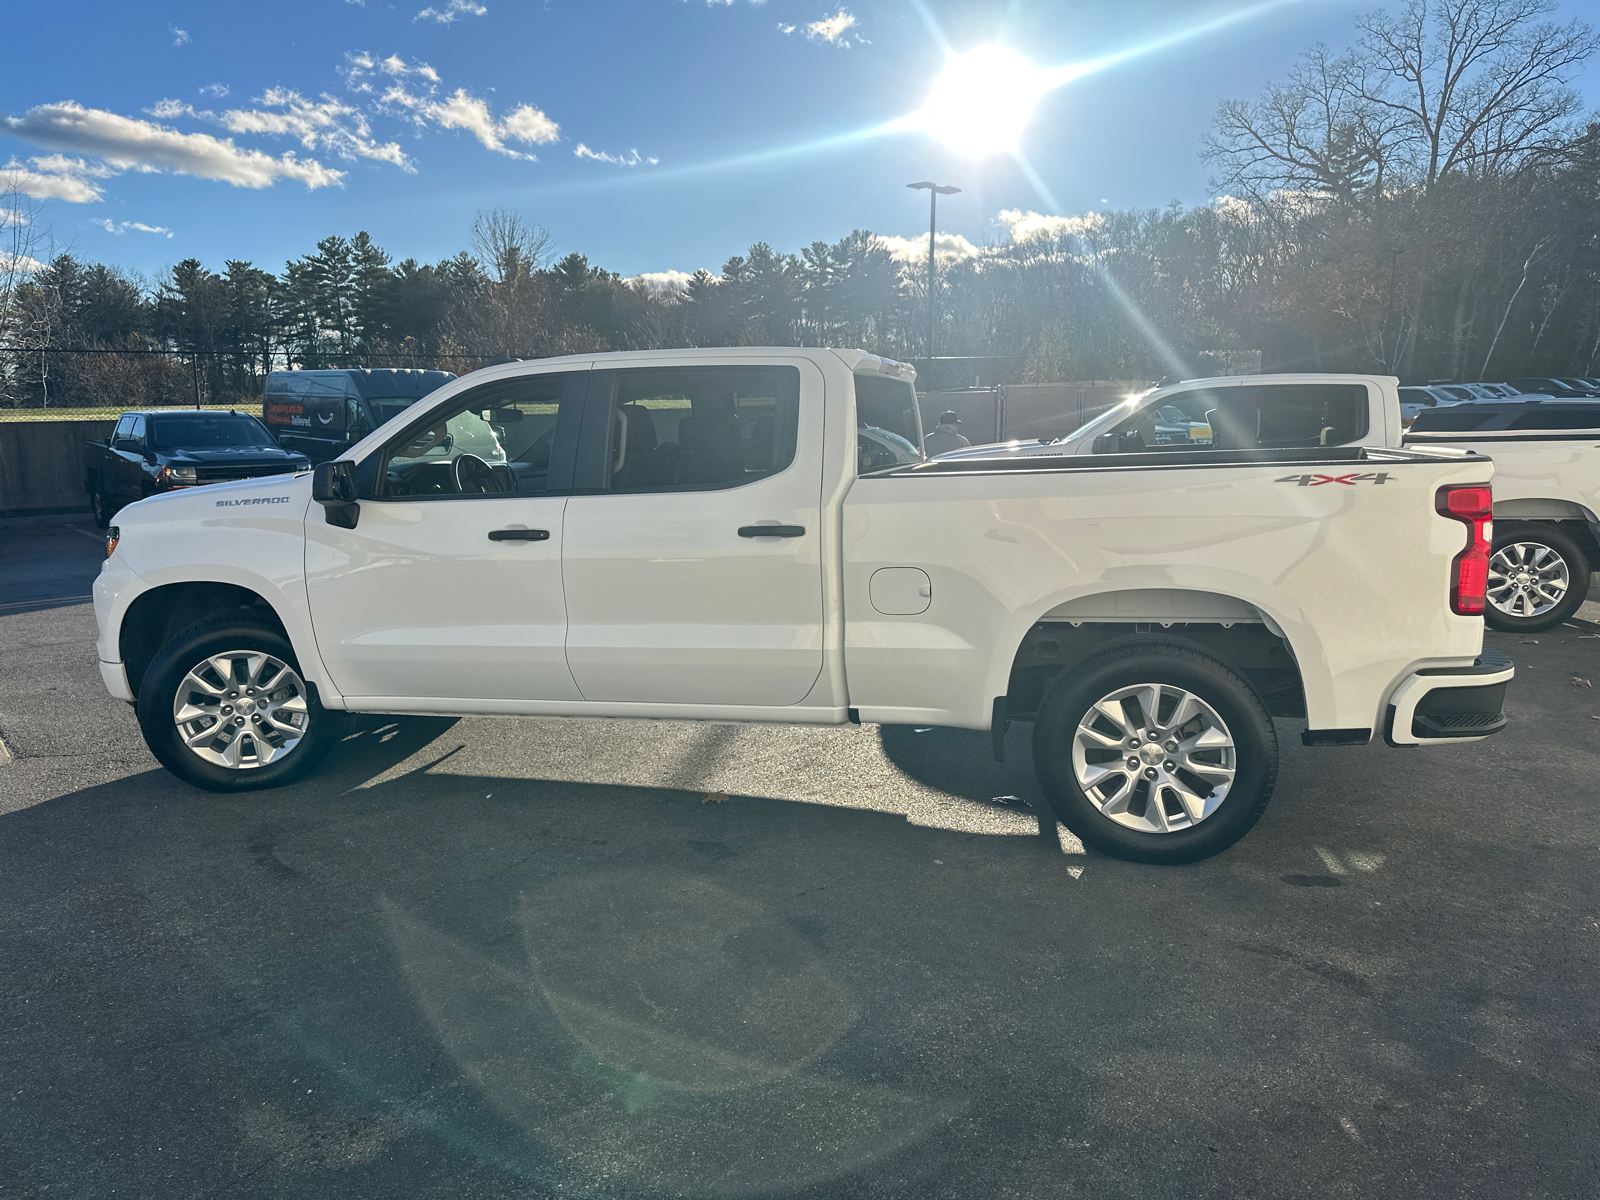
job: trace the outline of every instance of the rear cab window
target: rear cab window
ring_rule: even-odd
[[[892,379],[876,373],[858,372],[854,376],[857,435],[857,471],[862,472],[923,461],[922,436],[914,386],[908,380]]]

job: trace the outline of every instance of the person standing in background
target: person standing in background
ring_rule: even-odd
[[[924,437],[924,449],[926,454],[931,457],[969,446],[971,442],[958,431],[961,423],[954,411],[947,410],[940,415],[939,423],[933,431]]]

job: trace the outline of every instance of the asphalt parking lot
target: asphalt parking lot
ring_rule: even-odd
[[[1584,620],[1528,639],[1494,636],[1519,665],[1501,737],[1454,750],[1302,749],[1296,722],[1279,722],[1285,761],[1276,797],[1254,832],[1225,855],[1190,867],[1152,869],[1088,854],[1045,819],[1029,767],[1028,726],[1012,729],[1005,766],[989,761],[986,734],[895,727],[806,730],[680,724],[363,718],[320,772],[285,791],[221,798],[180,785],[145,752],[130,710],[102,692],[86,594],[101,555],[91,528],[0,530],[0,883],[0,1196],[1112,1196],[1593,1197],[1600,1172],[1600,689],[1600,626]]]

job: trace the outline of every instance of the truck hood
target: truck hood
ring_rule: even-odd
[[[127,538],[131,530],[150,525],[227,524],[229,518],[289,517],[299,522],[310,500],[311,472],[303,471],[181,488],[156,494],[120,509],[113,522]]]
[[[159,452],[160,458],[170,465],[231,465],[235,466],[262,465],[280,465],[286,462],[304,461],[306,456],[274,446],[243,448],[232,447],[193,449],[180,448]]]

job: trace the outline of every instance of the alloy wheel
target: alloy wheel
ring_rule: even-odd
[[[1097,701],[1083,714],[1073,739],[1072,764],[1078,787],[1104,816],[1130,829],[1152,833],[1169,833],[1193,827],[1213,814],[1227,797],[1237,771],[1237,752],[1232,734],[1216,710],[1198,695],[1170,684],[1142,683],[1120,688]]]
[[[1549,546],[1534,541],[1520,541],[1505,544],[1495,550],[1490,559],[1487,586],[1487,599],[1500,612],[1515,618],[1537,617],[1549,612],[1564,599],[1571,585],[1570,571],[1565,558]]]
[[[180,740],[193,753],[205,761],[225,768],[243,770],[261,767],[286,757],[306,734],[310,722],[306,684],[285,661],[258,650],[240,650],[211,655],[189,669],[175,692],[172,715]]]

